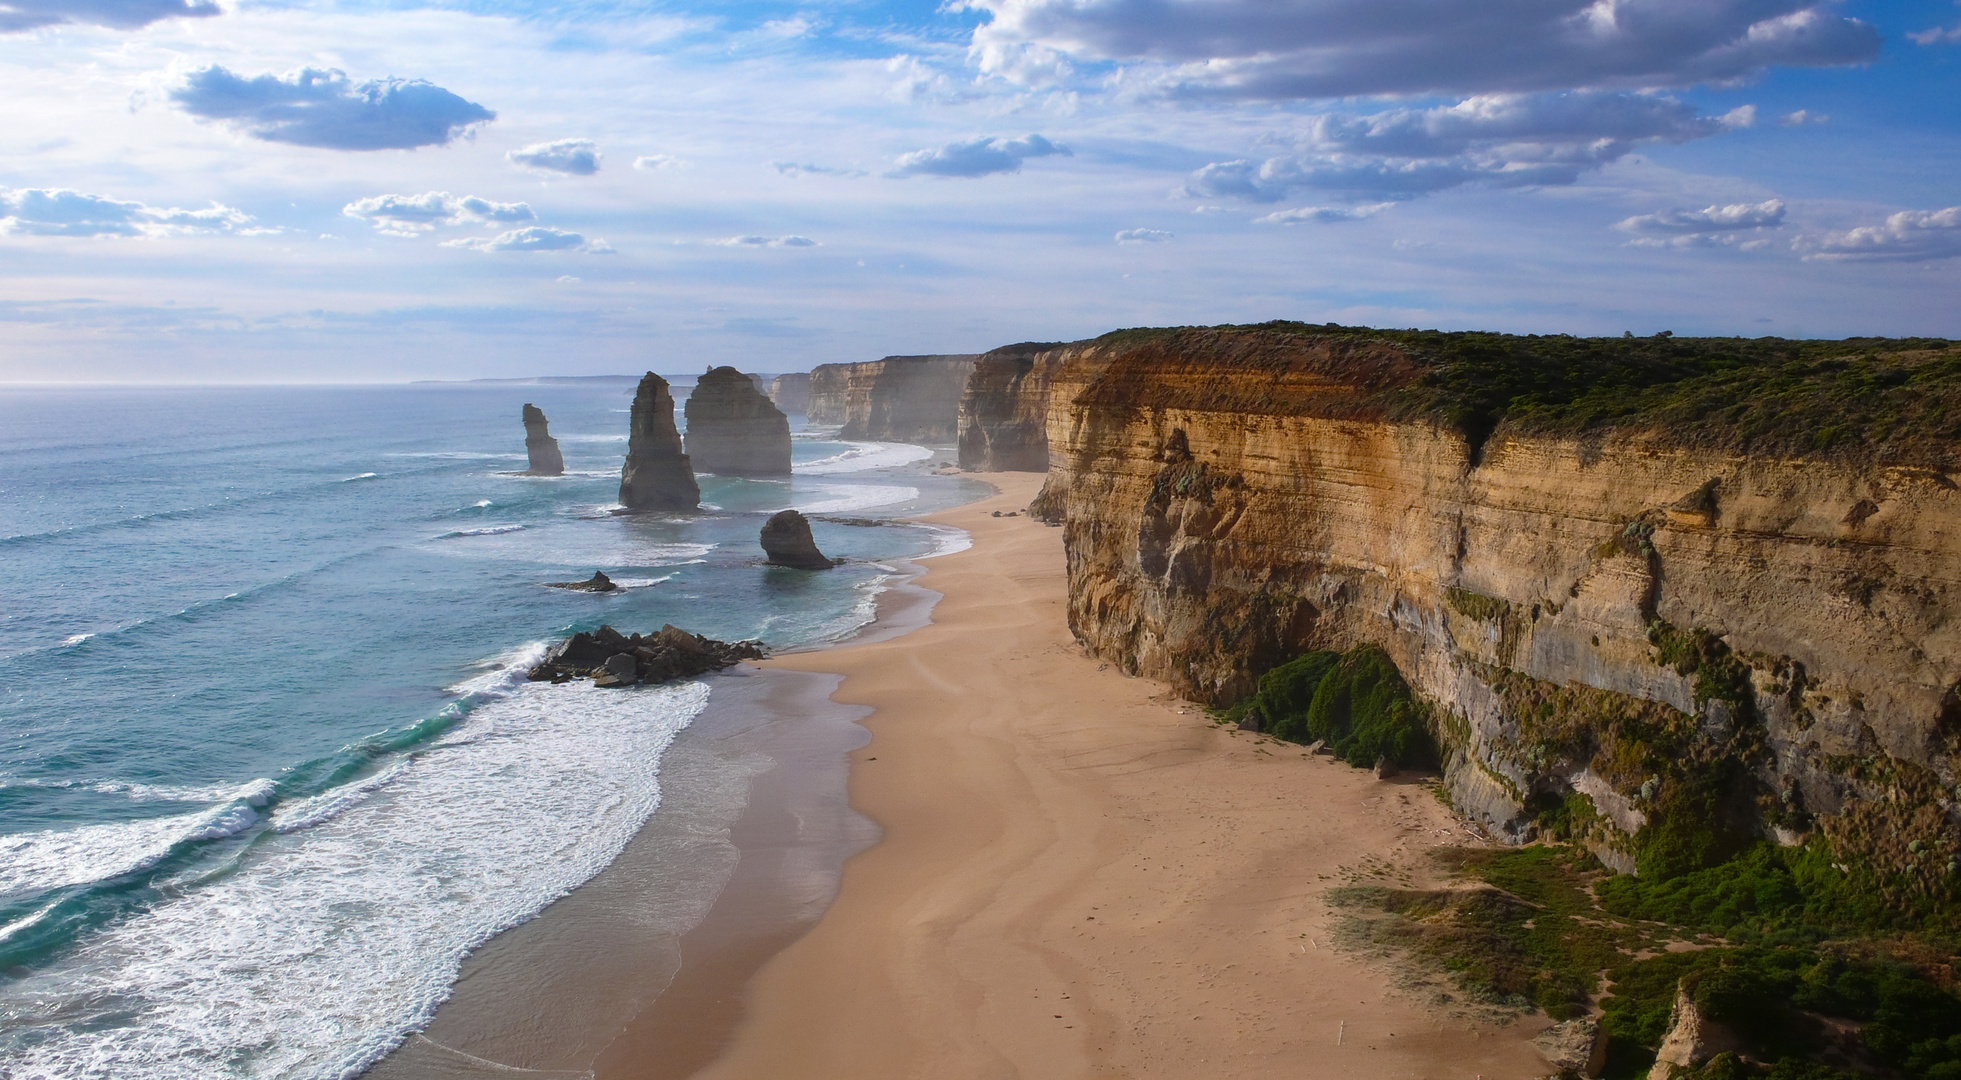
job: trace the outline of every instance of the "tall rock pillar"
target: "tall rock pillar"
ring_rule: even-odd
[[[687,425],[684,448],[695,469],[723,476],[758,477],[787,476],[791,471],[791,440],[787,416],[755,387],[751,379],[731,366],[711,368],[698,382],[685,406]]]
[[[682,440],[674,421],[674,402],[666,380],[649,371],[640,382],[632,407],[629,447],[623,470],[619,499],[627,511],[690,511],[698,508],[700,493],[688,456],[683,452]]]
[[[526,403],[522,410],[522,420],[526,433],[526,447],[528,458],[527,475],[544,476],[558,476],[564,473],[564,463],[558,441],[549,434],[547,418],[544,413],[533,404]]]

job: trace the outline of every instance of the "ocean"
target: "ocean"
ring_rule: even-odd
[[[986,486],[933,470],[946,453],[908,445],[841,442],[821,430],[798,430],[789,481],[702,477],[703,514],[614,516],[632,388],[611,385],[0,390],[0,1074],[11,1078],[354,1077],[432,1016],[470,950],[538,912],[606,867],[660,808],[662,754],[709,702],[714,678],[617,691],[523,680],[550,641],[601,624],[648,632],[668,622],[721,639],[761,638],[774,650],[823,645],[867,625],[879,594],[906,576],[908,561],[960,546],[958,532],[893,520],[983,496]],[[763,567],[756,536],[766,514],[792,505],[812,515],[820,548],[848,562],[820,574]],[[565,478],[524,478],[522,403],[544,409],[567,458]],[[598,595],[544,587],[605,570],[623,589]]]

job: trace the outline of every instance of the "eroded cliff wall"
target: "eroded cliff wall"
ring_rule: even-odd
[[[960,400],[957,438],[959,466],[969,471],[1047,471],[1048,465],[1047,413],[1050,380],[1064,353],[1059,343],[1024,343],[993,350],[977,358]]]
[[[805,414],[809,406],[811,378],[810,373],[789,373],[777,376],[772,380],[768,393],[771,400],[785,414]]]
[[[821,365],[811,372],[808,418],[813,423],[840,425],[842,438],[938,443],[952,443],[957,435],[960,401],[978,354],[893,356],[876,361],[846,364]]]
[[[1961,723],[1961,491],[1949,473],[1959,432],[1921,403],[1913,432],[1868,408],[1852,438],[1817,419],[1833,388],[1754,435],[1730,417],[1764,409],[1763,392],[1723,413],[1648,389],[1607,387],[1606,401],[1648,394],[1650,413],[1590,421],[1515,393],[1505,407],[1449,390],[1465,373],[1415,343],[1359,332],[1249,328],[1114,336],[1046,353],[1050,477],[1037,509],[1065,524],[1072,630],[1090,649],[1197,700],[1223,704],[1247,694],[1257,673],[1305,650],[1379,643],[1434,709],[1452,799],[1499,834],[1524,839],[1546,802],[1586,797],[1588,843],[1613,867],[1630,870],[1651,815],[1686,798],[1733,829],[1793,842],[1814,834],[1898,874],[1952,876],[1961,866],[1956,757]],[[1858,377],[1908,403],[1923,372],[1961,367],[1950,348],[1819,369],[1818,380]],[[1658,362],[1698,372],[1688,343],[1661,343]],[[1678,406],[1707,419],[1700,428],[1653,422]],[[1743,362],[1700,378],[1753,379]]]

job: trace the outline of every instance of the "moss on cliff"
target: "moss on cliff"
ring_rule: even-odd
[[[1399,767],[1433,763],[1436,756],[1427,721],[1427,710],[1415,697],[1392,660],[1378,646],[1361,645],[1343,655],[1321,650],[1300,656],[1267,672],[1260,680],[1258,690],[1242,712],[1256,714],[1264,731],[1293,742],[1325,741],[1335,755],[1355,767],[1368,767],[1383,759]]]

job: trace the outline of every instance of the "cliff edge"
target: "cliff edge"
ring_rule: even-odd
[[[807,418],[813,423],[841,425],[840,438],[951,444],[957,436],[961,400],[978,354],[893,356],[870,362],[822,365],[810,372]]]

